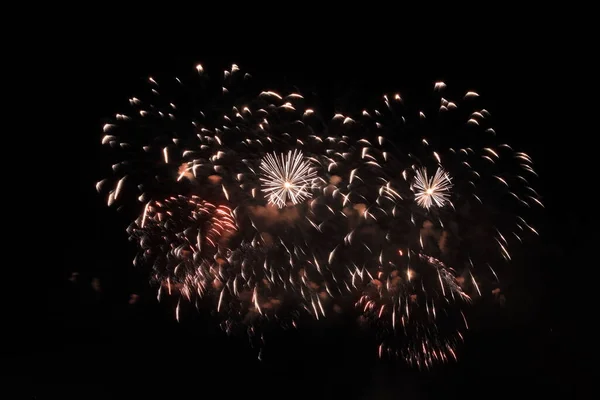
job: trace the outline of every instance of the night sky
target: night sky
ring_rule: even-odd
[[[575,207],[565,207],[571,195],[564,186],[575,187],[584,177],[570,177],[570,164],[582,154],[575,146],[564,147],[563,141],[570,141],[556,114],[570,112],[560,104],[556,86],[545,84],[546,79],[560,80],[557,72],[542,68],[541,60],[490,54],[481,58],[442,54],[395,61],[397,55],[358,57],[347,51],[340,56],[293,52],[279,57],[278,51],[265,51],[263,57],[216,55],[201,50],[179,52],[161,45],[118,47],[108,38],[85,49],[64,50],[64,60],[47,89],[55,94],[60,121],[48,121],[53,133],[61,136],[48,177],[40,185],[52,197],[51,208],[60,221],[56,226],[45,220],[49,256],[43,263],[41,296],[34,321],[24,322],[10,345],[3,348],[3,379],[19,398],[148,398],[160,394],[165,398],[238,398],[338,398],[342,399],[483,398],[498,394],[572,398],[579,367],[574,357],[575,283],[566,271],[584,259],[580,252],[584,245],[580,235],[586,220]],[[220,332],[209,313],[184,315],[182,323],[176,323],[171,305],[157,303],[146,276],[130,264],[136,247],[126,239],[127,217],[105,207],[105,199],[96,193],[94,185],[106,173],[101,144],[103,117],[116,113],[144,79],[153,74],[174,75],[199,63],[218,70],[235,63],[264,82],[287,82],[318,92],[327,111],[349,104],[358,95],[378,96],[386,90],[423,91],[439,79],[458,87],[476,90],[487,98],[486,105],[496,119],[499,133],[511,144],[517,144],[532,156],[542,182],[537,188],[547,204],[536,225],[541,235],[539,243],[515,253],[505,308],[477,308],[459,362],[420,373],[395,362],[377,360],[373,336],[355,326],[354,315],[304,327],[295,332],[274,335],[265,350],[262,363],[244,338],[229,338]],[[140,296],[135,305],[128,304],[131,294]],[[69,281],[74,271],[79,274],[76,282]],[[32,337],[30,325],[41,333]]]

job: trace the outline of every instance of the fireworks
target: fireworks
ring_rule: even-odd
[[[312,196],[309,191],[312,181],[315,177],[316,173],[308,161],[304,160],[302,153],[296,150],[294,152],[290,151],[285,155],[268,154],[262,161],[260,167],[265,176],[259,179],[263,182],[263,190],[266,194],[270,203],[277,205],[279,208],[284,207],[288,200],[294,205]]]
[[[448,174],[438,167],[433,178],[429,179],[428,178],[426,169],[421,169],[417,171],[413,185],[413,190],[415,193],[415,200],[420,206],[427,209],[431,208],[434,204],[438,207],[443,207],[449,198],[449,192],[452,185]]]
[[[537,176],[530,156],[496,140],[490,113],[479,104],[480,97],[472,91],[451,101],[447,86],[439,81],[433,86],[431,104],[424,104],[420,112],[407,112],[404,103],[410,101],[397,94],[384,95],[382,103],[357,115],[335,114],[330,121],[324,121],[311,105],[315,100],[297,93],[280,94],[272,90],[254,92],[244,87],[251,78],[235,65],[223,75],[225,81],[212,91],[204,67],[199,66],[187,76],[165,79],[149,78],[147,90],[130,99],[128,111],[107,120],[102,141],[118,158],[110,164],[111,175],[97,184],[97,189],[107,196],[108,205],[132,209],[136,212],[128,233],[141,247],[135,265],[151,268],[150,275],[159,287],[159,298],[177,297],[177,319],[184,304],[202,301],[216,311],[226,331],[258,332],[271,323],[293,328],[303,312],[320,321],[350,302],[373,327],[380,341],[379,356],[398,356],[422,369],[455,358],[468,326],[468,306],[480,297],[497,293],[503,265],[510,260],[510,248],[538,233],[520,210],[531,211],[543,203],[533,187]]]

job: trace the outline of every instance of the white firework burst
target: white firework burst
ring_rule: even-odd
[[[309,190],[312,185],[312,183],[316,176],[316,171],[308,160],[305,159],[302,152],[295,150],[287,152],[287,155],[281,154],[268,154],[262,159],[260,167],[262,174],[260,180],[262,183],[262,190],[266,195],[269,202],[280,208],[284,207],[288,201],[297,204],[307,198],[313,197]]]
[[[448,173],[441,168],[438,168],[432,178],[428,178],[426,167],[421,169],[416,171],[416,175],[412,185],[412,189],[415,194],[415,199],[418,205],[426,209],[431,208],[434,204],[438,207],[443,207],[449,200],[450,194],[450,190],[452,186],[451,179]]]

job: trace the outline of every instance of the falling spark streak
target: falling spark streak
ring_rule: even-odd
[[[143,215],[140,227],[143,229],[144,228],[147,215],[149,205],[150,205],[150,201],[149,203],[148,202],[144,208],[144,210]]]

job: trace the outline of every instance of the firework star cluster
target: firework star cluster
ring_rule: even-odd
[[[108,204],[134,216],[127,232],[140,248],[133,264],[146,269],[158,289],[158,299],[175,298],[177,319],[188,305],[211,308],[219,317],[224,331],[255,334],[268,325],[295,328],[303,315],[319,320],[352,306],[378,337],[380,357],[399,357],[419,369],[456,359],[468,325],[468,307],[482,297],[497,295],[503,267],[510,261],[510,249],[538,233],[525,217],[543,205],[534,187],[537,176],[530,156],[498,140],[490,114],[482,105],[480,96],[473,91],[454,93],[441,82],[433,83],[427,104],[412,104],[400,94],[390,93],[364,104],[369,107],[354,116],[340,111],[328,117],[312,106],[317,99],[300,94],[253,89],[252,77],[235,65],[213,80],[200,64],[181,77],[147,79],[147,86],[127,102],[122,112],[107,119],[102,142],[114,159],[106,178],[97,183],[97,190],[105,196]]]

